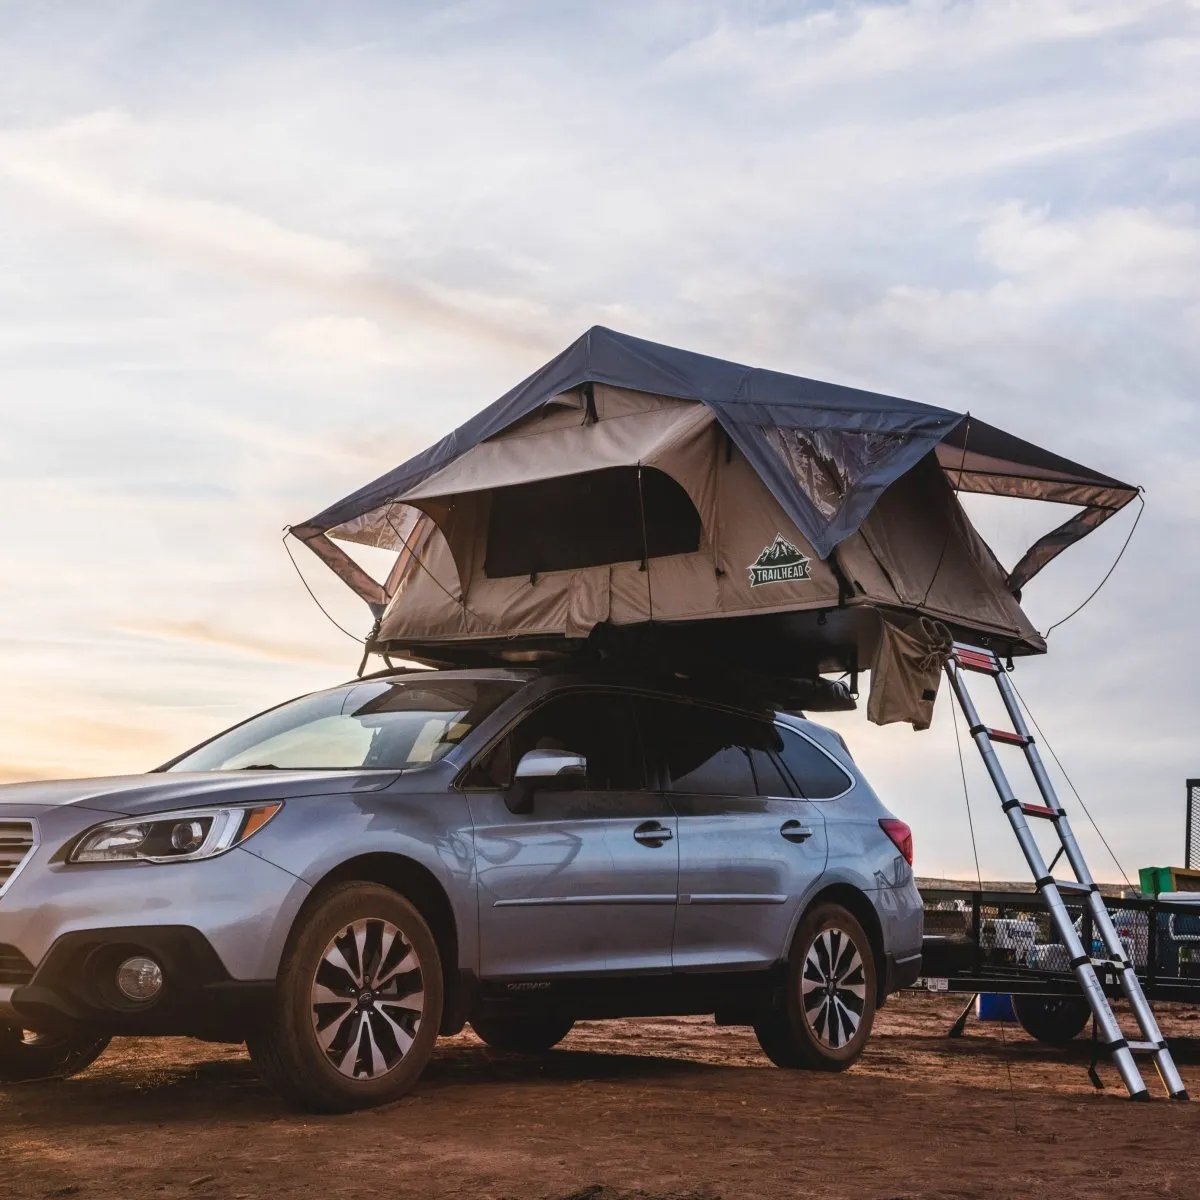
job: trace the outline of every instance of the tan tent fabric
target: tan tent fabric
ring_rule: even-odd
[[[432,516],[440,530],[432,539],[427,572],[414,571],[409,583],[396,595],[381,627],[381,640],[398,641],[443,637],[464,638],[544,634],[583,637],[602,620],[617,624],[704,619],[714,614],[743,615],[836,605],[839,587],[829,564],[818,559],[741,453],[728,445],[706,406],[597,386],[596,403],[601,420],[589,425],[569,410],[533,417],[472,451],[403,498]],[[531,579],[490,579],[484,572],[482,546],[486,535],[488,495],[495,487],[622,465],[635,465],[640,461],[666,472],[685,489],[701,517],[703,535],[698,552],[623,563],[611,567],[547,573]],[[750,569],[758,557],[781,535],[809,560],[807,578],[752,587]]]
[[[1004,570],[968,520],[948,481],[931,456],[888,488],[858,532],[836,552],[853,579],[861,561],[859,546],[864,544],[888,578],[894,599],[887,602],[877,581],[864,589],[870,598],[925,613],[942,620],[1000,634],[1040,647],[1041,640],[1007,587]]]
[[[904,721],[910,722],[916,731],[929,728],[942,673],[953,643],[953,637],[945,625],[925,617],[902,621],[885,617],[881,621],[880,635],[871,667],[871,688],[867,711],[868,719],[879,725]]]
[[[481,445],[405,497],[438,523],[384,616],[379,639],[399,646],[439,641],[492,641],[534,636],[582,639],[598,624],[628,625],[833,610],[840,605],[908,609],[1035,647],[1038,636],[1004,586],[1004,571],[972,528],[933,455],[886,490],[865,524],[827,560],[820,560],[742,454],[730,445],[702,405],[596,387],[597,422],[585,425],[583,411],[565,407],[529,418],[504,435]],[[602,467],[636,464],[639,453],[683,486],[701,516],[702,536],[696,552],[524,576],[488,578],[485,553],[491,498],[500,487]],[[787,560],[782,571],[756,565],[773,552]],[[875,645],[859,641],[864,666]]]
[[[602,419],[592,424],[581,424],[577,417],[572,426],[514,432],[482,443],[399,498],[410,505],[429,498],[454,496],[618,466],[656,463],[678,442],[694,430],[713,423],[712,414],[701,405],[664,399],[660,408]],[[687,489],[687,480],[678,480]]]
[[[329,531],[329,537],[398,551],[403,548],[419,510],[410,501],[421,500],[420,508],[433,513],[433,500],[616,466],[654,465],[666,470],[688,491],[703,518],[711,509],[711,485],[703,465],[689,470],[682,465],[690,447],[696,448],[698,437],[715,422],[710,409],[696,403],[597,385],[593,391],[599,420],[589,425],[579,393],[568,393],[466,453],[410,491]]]

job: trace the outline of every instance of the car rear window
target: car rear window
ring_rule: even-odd
[[[852,781],[848,774],[810,740],[785,726],[778,726],[782,736],[781,757],[796,786],[798,794],[808,799],[829,799],[840,795],[851,786]]]

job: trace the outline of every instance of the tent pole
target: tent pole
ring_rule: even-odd
[[[642,465],[639,461],[637,469],[637,477],[640,515],[643,545],[643,553],[642,570],[646,572],[649,614],[649,619],[652,624],[654,620],[653,602],[649,552],[642,477]]]

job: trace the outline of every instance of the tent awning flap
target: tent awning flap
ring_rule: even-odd
[[[1138,489],[1034,445],[975,418],[967,418],[937,448],[938,460],[956,490],[1073,505],[1084,509],[1033,544],[1010,574],[1008,584],[1015,593],[1060,553],[1098,526],[1136,497]]]

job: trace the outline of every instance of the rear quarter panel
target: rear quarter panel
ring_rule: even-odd
[[[843,882],[863,892],[871,900],[880,918],[885,952],[899,959],[921,952],[924,912],[911,867],[879,826],[879,819],[892,816],[835,735],[819,725],[795,718],[786,720],[788,725],[809,737],[836,760],[854,781],[849,791],[839,798],[813,801],[825,817],[828,846],[828,858],[822,888]]]

